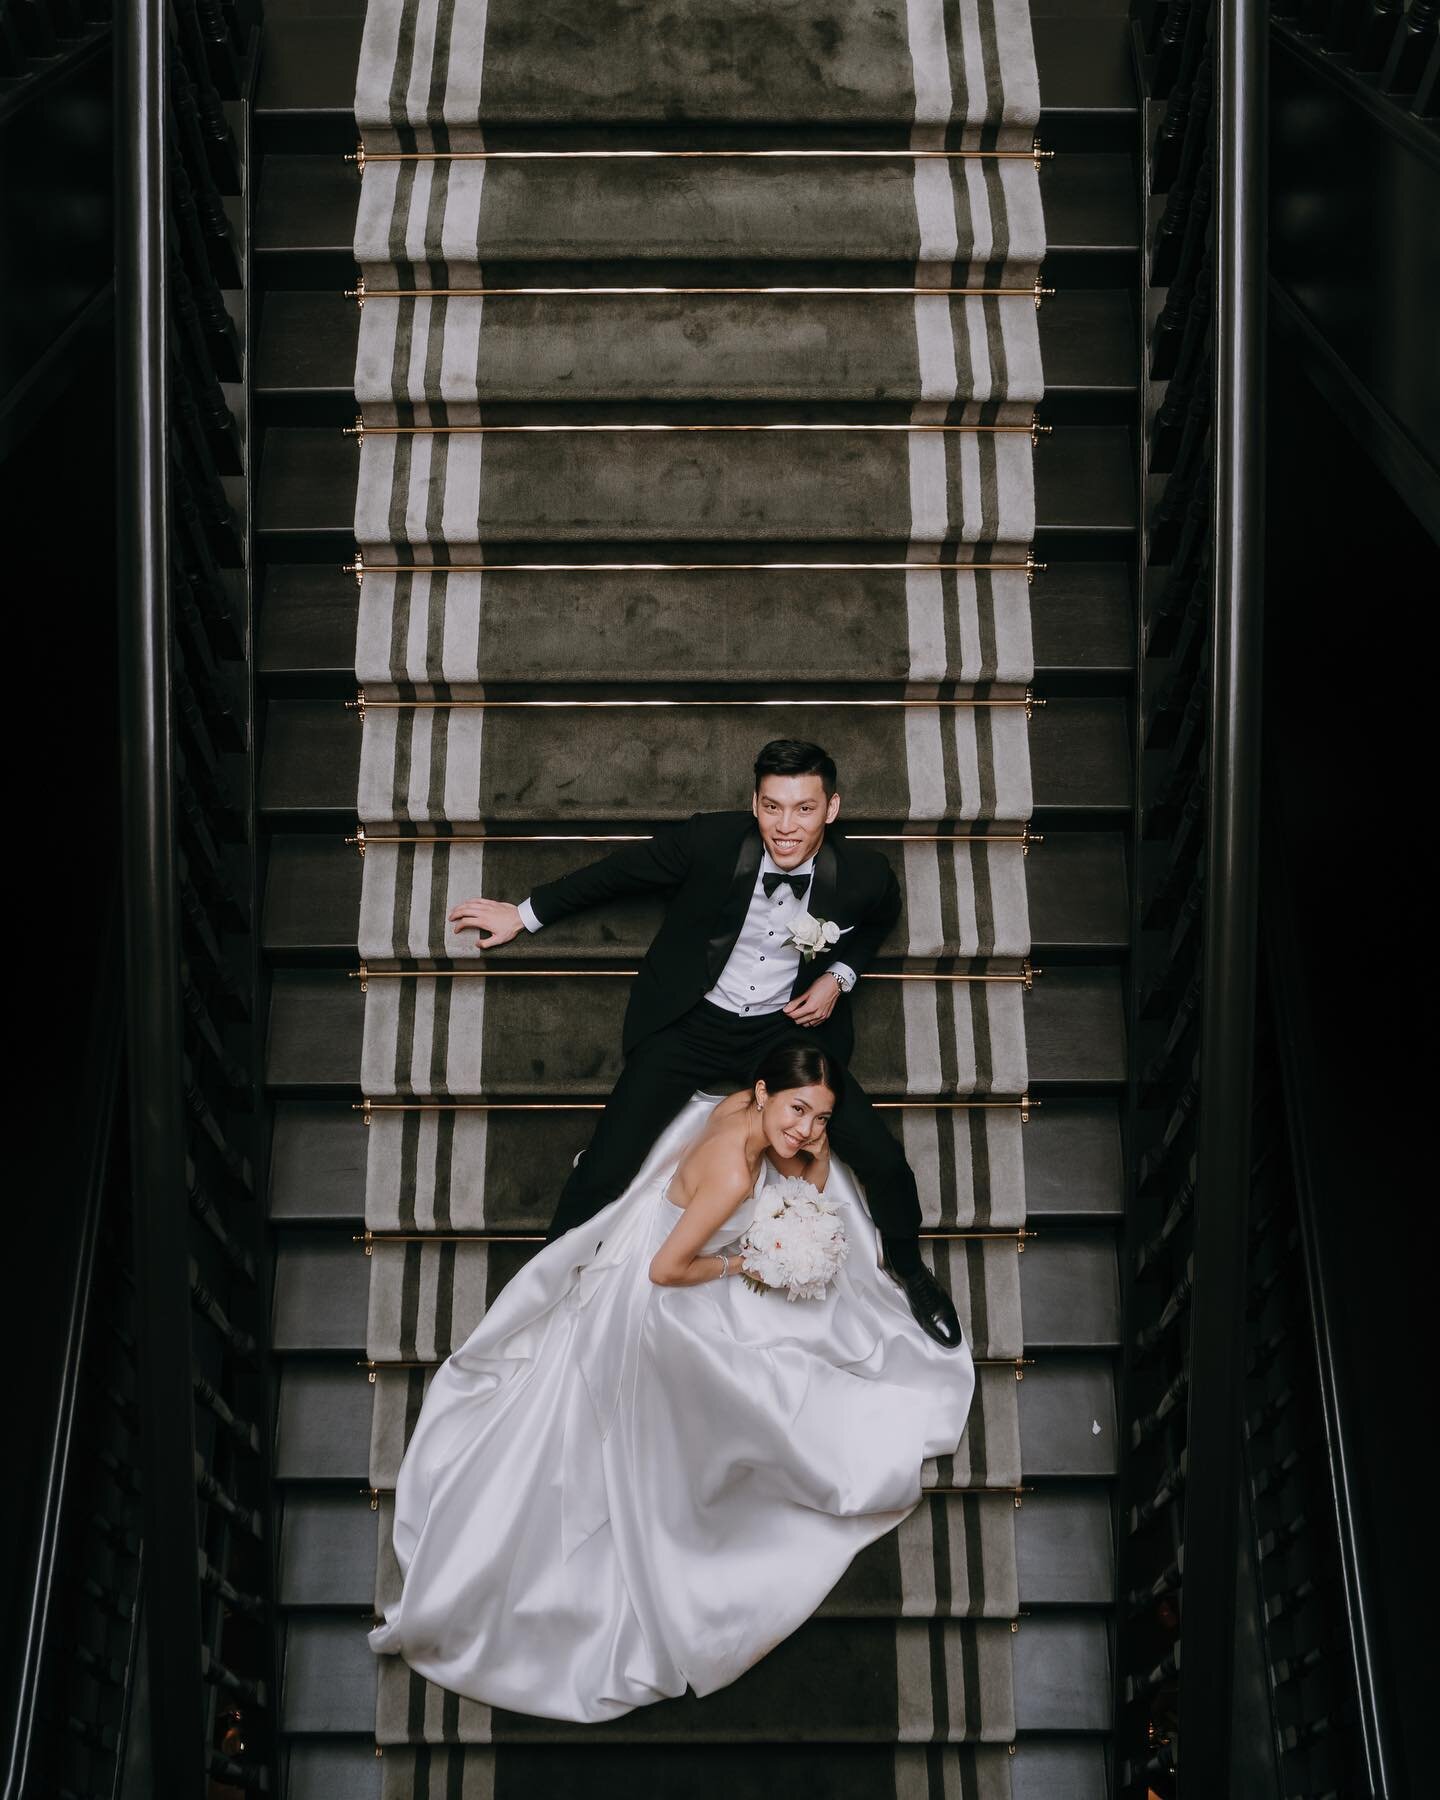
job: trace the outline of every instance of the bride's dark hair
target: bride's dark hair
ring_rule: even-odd
[[[753,1072],[751,1086],[763,1081],[770,1093],[813,1085],[823,1085],[834,1094],[837,1110],[843,1099],[843,1072],[841,1065],[811,1040],[798,1038],[783,1041],[769,1051]]]

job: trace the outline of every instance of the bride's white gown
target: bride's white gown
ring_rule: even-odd
[[[878,1236],[847,1168],[834,1162],[826,1193],[840,1206],[851,1253],[823,1301],[793,1303],[732,1277],[687,1288],[659,1288],[648,1279],[649,1261],[680,1213],[664,1194],[668,1178],[716,1102],[698,1094],[659,1138],[631,1187],[588,1222],[543,1249],[505,1288],[472,1334],[435,1374],[398,1476],[393,1539],[404,1591],[369,1637],[375,1651],[399,1653],[422,1677],[488,1705],[549,1718],[598,1722],[691,1688],[701,1696],[730,1683],[812,1615],[861,1547],[893,1528],[919,1503],[922,1460],[955,1452],[973,1395],[974,1370],[968,1345],[946,1351],[921,1332],[899,1287],[878,1268]],[[753,1215],[752,1195],[708,1241],[707,1252],[734,1244]]]

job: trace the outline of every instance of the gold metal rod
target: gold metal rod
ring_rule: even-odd
[[[653,833],[567,833],[436,835],[423,836],[375,833],[360,825],[355,833],[344,838],[345,846],[358,848],[362,856],[369,845],[386,844],[418,846],[487,845],[529,843],[626,843],[653,841]],[[934,842],[1016,844],[1027,847],[1045,842],[1044,834],[1030,831],[1028,826],[1018,833],[953,832],[845,833],[851,842]]]
[[[695,433],[928,433],[1049,435],[1054,429],[1033,420],[1025,423],[804,422],[760,423],[690,423],[680,424],[651,422],[456,424],[432,425],[369,424],[360,418],[354,426],[341,428],[342,434],[359,438],[369,435],[425,435],[546,434]]]
[[[363,963],[359,968],[348,971],[349,978],[360,981],[362,991],[368,991],[368,981],[376,979],[416,980],[431,979],[590,978],[635,978],[638,969],[474,968],[445,967],[422,969],[375,968]],[[859,976],[862,981],[928,981],[958,983],[1020,983],[1030,992],[1036,977],[1045,972],[1025,959],[1019,971],[987,973],[955,972],[894,972],[868,971]]]
[[[592,297],[773,295],[819,297],[852,296],[906,297],[924,295],[1030,300],[1038,309],[1042,300],[1053,296],[1056,290],[1037,281],[1027,286],[815,285],[791,284],[691,286],[642,285],[417,287],[413,288],[369,288],[361,278],[353,288],[343,290],[343,297],[355,299],[361,306],[379,299],[501,297]]]
[[[607,1102],[485,1102],[383,1101],[368,1099],[351,1103],[351,1109],[365,1115],[365,1123],[375,1112],[541,1112],[603,1111]],[[1029,1109],[1044,1104],[1026,1095],[1017,1099],[987,1100],[982,1099],[872,1102],[876,1110],[1020,1110],[1024,1118]]]
[[[367,710],[585,710],[814,707],[877,708],[970,708],[1023,709],[1029,717],[1034,708],[1046,706],[1044,698],[1036,698],[1029,689],[1020,697],[911,698],[813,697],[802,700],[769,698],[700,698],[546,699],[509,700],[424,698],[409,700],[371,697],[362,688],[356,700],[343,702],[346,710],[355,710],[363,718]]]
[[[358,1358],[355,1366],[366,1370],[371,1378],[382,1371],[410,1371],[439,1368],[447,1358],[438,1357],[431,1359],[380,1359]],[[972,1366],[978,1368],[992,1367],[1014,1369],[1018,1381],[1024,1367],[1033,1366],[1035,1359],[1024,1357],[999,1357],[995,1358],[974,1358]]]
[[[657,160],[680,159],[787,159],[994,160],[1021,160],[1034,162],[1053,159],[1057,152],[1044,150],[1036,138],[1027,149],[991,149],[921,150],[907,147],[879,148],[793,148],[647,149],[433,150],[406,152],[380,152],[367,149],[362,142],[355,152],[345,154],[344,160],[364,168],[369,162],[524,160]]]
[[[471,1231],[427,1232],[368,1228],[351,1236],[352,1243],[374,1246],[384,1244],[453,1242],[517,1245],[547,1242],[544,1233]],[[922,1241],[1013,1241],[1018,1243],[1038,1237],[1038,1233],[1026,1226],[1011,1230],[922,1230],[917,1235]]]
[[[830,572],[874,570],[887,571],[923,570],[932,571],[1024,571],[1029,577],[1048,568],[1030,554],[1022,561],[924,561],[694,562],[689,563],[639,562],[414,563],[365,563],[362,552],[357,550],[354,560],[340,567],[361,581],[366,573],[417,573],[424,574],[477,573],[493,574],[555,572],[593,573],[598,572]]]
[[[973,1495],[979,1498],[991,1497],[1011,1500],[1017,1508],[1021,1505],[1021,1496],[1035,1491],[1033,1485],[1003,1486],[962,1486],[937,1484],[923,1487],[922,1493],[944,1496],[955,1495]],[[370,1510],[377,1511],[380,1498],[393,1496],[394,1488],[363,1486],[357,1492],[368,1498]]]

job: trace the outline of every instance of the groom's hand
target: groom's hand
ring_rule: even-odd
[[[802,1026],[817,1025],[830,1017],[841,993],[840,986],[833,976],[827,973],[822,975],[804,993],[791,1000],[782,1010],[793,1023]]]
[[[518,908],[512,904],[477,898],[461,902],[446,915],[451,930],[457,934],[466,930],[476,930],[480,935],[476,947],[480,949],[500,948],[522,933],[524,926]]]

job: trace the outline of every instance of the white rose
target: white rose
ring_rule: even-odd
[[[791,939],[800,947],[812,953],[828,941],[827,932],[829,928],[807,912],[802,912],[795,915],[789,926]]]
[[[837,943],[841,935],[841,929],[834,921],[825,921],[823,925],[823,939],[826,944],[832,944]]]

